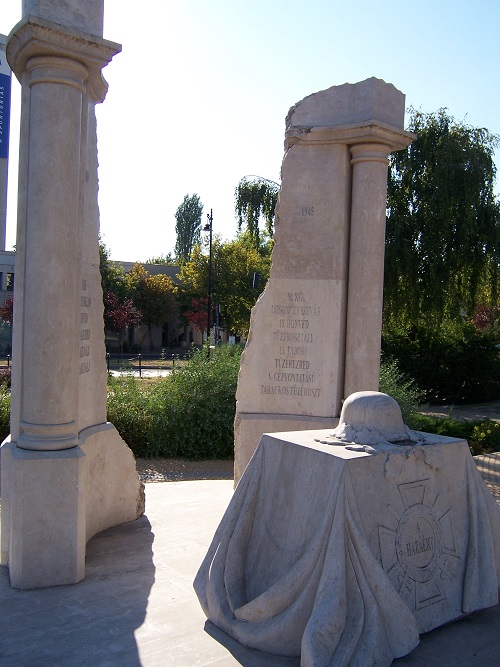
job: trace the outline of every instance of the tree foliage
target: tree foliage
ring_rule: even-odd
[[[153,346],[152,337],[152,326],[162,326],[176,311],[175,287],[172,279],[164,274],[152,275],[138,262],[131,271],[125,275],[128,292],[141,314],[140,322],[148,327],[150,350]]]
[[[455,121],[444,109],[428,114],[412,109],[408,129],[419,137],[405,150],[391,154],[389,171],[385,279],[385,319],[407,323],[417,322],[426,319],[439,323],[443,319],[472,314],[478,302],[487,293],[489,299],[495,300],[499,276],[499,235],[500,209],[493,190],[495,171],[493,153],[499,139],[486,130]]]
[[[203,206],[198,195],[194,194],[190,196],[186,194],[182,202],[175,213],[176,223],[175,229],[176,233],[175,255],[177,260],[181,263],[190,260],[193,249],[195,245],[200,243],[200,233],[201,219],[203,211]]]
[[[141,313],[135,306],[131,299],[126,297],[121,300],[117,295],[111,292],[107,292],[104,296],[104,317],[105,329],[118,334],[119,338],[119,347],[121,352],[123,348],[123,337],[128,328],[138,323],[141,318]]]
[[[225,243],[217,236],[212,244],[212,305],[220,304],[222,323],[226,330],[232,330],[244,335],[249,331],[250,312],[265,284],[269,275],[269,258],[260,254],[253,246],[241,238]],[[192,310],[192,299],[206,298],[208,291],[208,254],[199,246],[195,246],[191,261],[183,265],[180,272],[181,290],[180,300],[182,313]],[[260,273],[260,286],[254,286],[254,273]]]
[[[207,310],[208,308],[208,298],[204,297],[195,298],[191,297],[191,309],[183,312],[184,319],[196,330],[201,333],[207,330],[208,316]],[[213,313],[211,313],[210,320],[210,326],[213,326]]]
[[[274,218],[279,189],[279,184],[259,176],[246,176],[241,179],[235,191],[235,211],[238,223],[238,229],[241,233],[243,228],[247,233],[255,249],[260,249],[262,235],[259,228],[259,223],[262,216],[265,222],[265,229],[269,238],[273,238],[274,228]]]
[[[101,242],[99,247],[101,279],[103,288],[105,328],[120,335],[120,347],[124,331],[134,324],[141,323],[147,326],[149,337],[149,345],[152,350],[152,326],[162,326],[176,311],[176,287],[170,277],[163,274],[152,275],[138,262],[129,273],[125,273],[122,267],[109,260],[109,249]]]
[[[174,258],[170,252],[165,255],[162,254],[158,256],[152,256],[146,260],[145,264],[165,265],[172,266],[176,266],[176,261],[175,256]]]
[[[13,321],[13,297],[6,297],[4,304],[0,308],[0,319],[4,322],[6,322],[12,325]]]
[[[108,293],[116,294],[119,299],[123,300],[127,295],[127,289],[124,280],[124,270],[120,265],[110,260],[110,250],[101,240],[99,243],[99,251],[101,282],[104,297]]]

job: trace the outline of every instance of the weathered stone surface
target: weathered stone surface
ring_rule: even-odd
[[[287,132],[291,127],[304,128],[331,126],[334,119],[336,125],[360,124],[372,121],[388,125],[392,128],[405,129],[403,123],[405,108],[404,96],[394,86],[374,77],[355,84],[347,83],[324,90],[305,98],[290,109],[286,122]]]
[[[23,0],[22,7],[22,15],[27,16],[31,15],[49,20],[67,27],[72,28],[98,36],[102,36],[103,30],[104,0],[63,0]]]
[[[196,578],[195,588],[207,618],[243,645],[280,655],[301,656],[302,667],[318,667],[341,664],[390,665],[394,658],[407,654],[419,641],[418,635],[472,611],[497,604],[500,569],[500,510],[482,481],[465,441],[420,433],[426,444],[414,446],[393,445],[391,449],[370,454],[317,442],[329,438],[328,430],[265,434],[237,489]]]
[[[22,7],[26,15],[9,38],[7,53],[10,65],[23,86],[16,269],[16,305],[14,317],[11,435],[2,447],[2,564],[8,565],[12,585],[21,589],[79,582],[84,575],[86,541],[98,530],[139,517],[144,509],[143,489],[136,472],[133,455],[112,425],[106,423],[106,372],[103,321],[103,304],[99,265],[98,240],[96,104],[103,101],[107,88],[100,71],[120,49],[120,45],[101,39],[103,0],[47,2],[43,0],[26,0]]]
[[[404,96],[391,85],[374,78],[363,82],[334,87],[307,97],[292,108],[287,117],[286,151],[282,167],[282,183],[275,218],[275,242],[269,283],[252,311],[250,331],[240,370],[237,393],[237,415],[235,425],[235,481],[239,478],[263,434],[255,431],[255,415],[271,415],[289,430],[311,428],[311,420],[329,420],[324,426],[335,425],[343,398],[355,391],[378,390],[382,301],[387,159],[390,152],[407,146],[414,136],[404,132]]]
[[[398,444],[416,444],[423,439],[415,432],[410,430],[403,422],[401,410],[398,404],[392,397],[380,392],[366,391],[352,394],[344,401],[338,425],[330,435],[333,440],[338,440],[333,444],[356,443],[363,445],[375,446]]]
[[[27,589],[75,583],[84,579],[86,534],[85,527],[86,471],[85,455],[79,447],[57,451],[44,452],[21,449],[11,442],[4,442],[1,448],[2,528],[2,565],[9,566],[9,581],[14,588]]]

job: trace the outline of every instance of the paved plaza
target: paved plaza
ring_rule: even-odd
[[[220,519],[232,495],[232,482],[227,480],[194,481],[155,483],[146,485],[146,515],[138,520],[102,532],[89,542],[87,552],[86,578],[81,584],[29,591],[14,590],[9,585],[7,568],[0,568],[0,667],[174,667],[243,665],[247,667],[298,667],[299,662],[244,649],[206,621],[193,590],[192,582]],[[407,657],[395,661],[393,665],[464,666],[498,667],[500,663],[500,605],[436,630],[422,637],[420,645]]]

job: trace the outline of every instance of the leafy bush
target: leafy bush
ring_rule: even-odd
[[[421,414],[413,415],[410,425],[413,429],[430,433],[463,439],[468,441],[471,451],[474,456],[490,452],[500,451],[500,425],[492,420],[472,420],[454,419],[451,417],[444,418]]]
[[[380,391],[388,394],[397,401],[401,409],[403,420],[407,423],[419,411],[422,400],[422,392],[417,386],[413,379],[401,372],[394,360],[382,360],[380,371]]]
[[[474,454],[479,454],[491,452],[496,452],[500,451],[500,426],[498,423],[491,420],[486,420],[478,424],[479,423],[475,423],[471,434],[469,443]]]
[[[2,384],[0,387],[0,442],[4,440],[10,432],[10,390],[6,384]]]
[[[183,457],[195,459],[210,458],[229,458],[233,456],[235,398],[241,351],[241,347],[228,345],[214,348],[208,357],[206,349],[192,351],[189,362],[182,366],[176,366],[169,376],[149,385],[144,385],[140,380],[130,377],[110,380],[108,394],[108,416],[136,456],[146,456]]]
[[[422,414],[414,414],[408,424],[412,429],[429,433],[434,433],[440,435],[468,440],[470,442],[471,437],[474,427],[477,422],[473,421],[460,420],[449,417],[439,417]]]
[[[0,385],[10,387],[11,385],[11,367],[4,367],[0,368]]]
[[[498,329],[491,328],[480,331],[469,323],[448,323],[436,327],[418,325],[406,328],[385,327],[383,335],[383,349],[385,358],[395,360],[401,372],[414,378],[418,386],[423,389],[427,401],[476,402],[500,399],[500,357],[497,345],[500,341]]]
[[[148,410],[149,395],[150,391],[148,386],[141,386],[140,381],[131,376],[124,375],[118,378],[109,377],[108,382],[107,413],[108,420],[114,424],[121,436],[125,440],[136,456],[143,456],[146,449],[149,427],[151,419]]]
[[[205,349],[194,351],[188,364],[175,369],[171,375],[157,384],[151,393],[149,407],[151,419],[146,455],[179,456],[196,459],[207,458],[229,458],[233,456],[235,401],[237,379],[240,363],[241,347],[227,345],[213,349],[209,358]]]

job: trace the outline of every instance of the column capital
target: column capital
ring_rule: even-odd
[[[364,142],[351,145],[350,150],[352,157],[351,164],[355,164],[361,162],[380,162],[387,166],[388,164],[388,157],[392,150],[390,145],[384,143],[368,142]]]
[[[391,152],[405,148],[416,139],[416,135],[398,128],[394,128],[379,121],[370,120],[366,122],[346,125],[330,126],[302,127],[294,126],[286,132],[285,145],[287,149],[295,144],[312,145],[344,144],[351,147],[357,144],[373,143],[378,144],[386,144]]]
[[[68,69],[69,60],[74,63],[69,69],[86,68],[81,71],[83,78],[83,85],[96,104],[102,102],[106,95],[108,86],[102,75],[101,71],[121,49],[120,45],[93,35],[77,31],[38,17],[28,16],[15,27],[9,36],[6,49],[8,62],[19,81],[23,83],[23,76],[32,69],[33,62],[39,62],[42,57],[47,65],[55,66],[58,61],[61,67]]]

